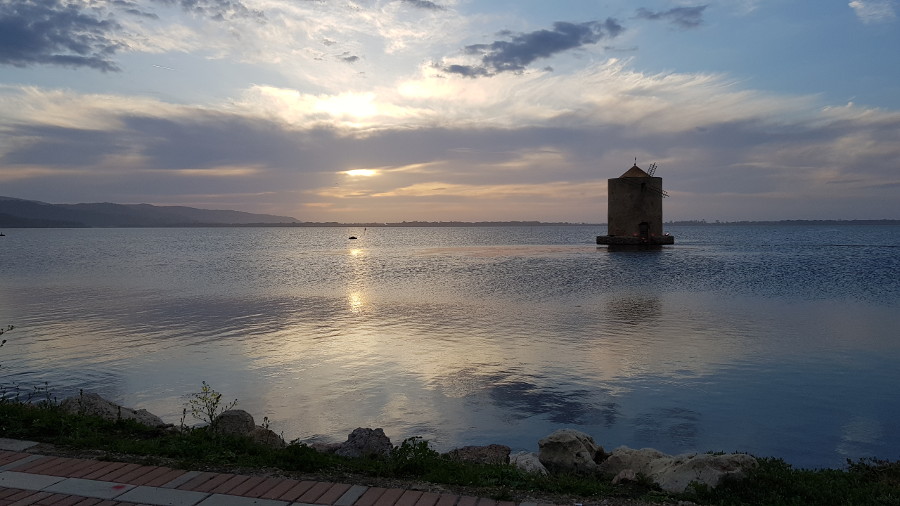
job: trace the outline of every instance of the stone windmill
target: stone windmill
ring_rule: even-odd
[[[657,164],[651,164],[647,172],[637,166],[636,163],[618,178],[608,179],[608,234],[604,236],[597,236],[597,244],[625,246],[655,246],[674,244],[674,237],[662,232],[663,217],[662,202],[664,197],[668,196],[662,187],[662,178],[654,176]]]

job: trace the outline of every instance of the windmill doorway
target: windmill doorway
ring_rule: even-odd
[[[639,236],[642,242],[649,242],[649,222],[641,222],[639,225]]]

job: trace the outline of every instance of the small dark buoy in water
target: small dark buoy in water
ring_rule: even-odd
[[[351,240],[355,240],[358,238],[355,236],[350,236],[349,239]]]

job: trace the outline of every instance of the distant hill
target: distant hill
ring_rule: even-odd
[[[178,206],[157,206],[146,204],[124,204],[102,203],[72,204],[50,204],[42,202],[0,196],[0,227],[8,228],[109,227],[150,227],[243,225],[258,224],[295,223],[297,220],[291,217],[249,213],[229,210],[209,210]]]

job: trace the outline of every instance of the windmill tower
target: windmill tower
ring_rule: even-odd
[[[651,246],[667,244],[674,244],[674,237],[664,234],[662,227],[663,222],[662,199],[668,195],[662,188],[662,178],[654,176],[657,164],[651,164],[647,173],[635,164],[620,177],[608,179],[608,235],[597,237],[597,244],[618,245]]]

